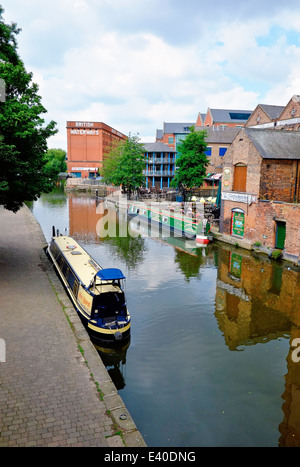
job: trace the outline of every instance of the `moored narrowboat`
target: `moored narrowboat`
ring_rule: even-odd
[[[170,233],[174,233],[181,236],[191,238],[195,238],[197,229],[197,221],[191,217],[183,214],[180,212],[171,212],[166,209],[161,209],[158,207],[147,206],[142,203],[131,203],[128,208],[128,215],[132,217],[138,217],[142,221],[149,223],[150,225],[157,226]]]
[[[159,226],[164,231],[170,233],[174,233],[180,236],[192,239],[196,238],[196,244],[201,245],[206,245],[213,240],[210,230],[211,229],[210,222],[204,218],[190,216],[182,213],[180,211],[174,212],[146,205],[142,203],[131,203],[128,208],[128,215],[131,217],[136,217],[140,220],[154,226]]]
[[[96,343],[117,344],[126,342],[130,337],[131,320],[125,300],[124,283],[125,277],[120,269],[112,268],[102,268],[72,237],[56,234],[53,230],[53,235],[47,251],[76,309],[92,340]]]

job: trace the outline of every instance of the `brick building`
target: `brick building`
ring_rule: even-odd
[[[253,111],[247,110],[241,110],[219,109],[214,109],[208,108],[206,113],[205,118],[199,113],[197,119],[196,126],[200,126],[202,122],[204,127],[208,126],[229,127],[238,127],[240,128],[244,126],[251,115]]]
[[[300,132],[294,131],[285,131],[244,128],[238,134],[224,157],[222,181],[222,204],[220,222],[220,233],[232,243],[236,242],[251,249],[255,242],[265,249],[271,251],[276,248],[282,250],[284,258],[289,259],[300,265]]]
[[[190,127],[194,126],[194,123],[189,123],[167,122],[163,122],[163,130],[156,130],[156,141],[163,143],[167,145],[171,148],[177,151],[177,145],[180,144],[180,140],[184,138],[188,134],[190,133]]]
[[[300,95],[294,95],[289,101],[286,106],[279,106],[259,104],[255,109],[247,122],[245,126],[250,127],[264,129],[280,129],[299,130],[300,126]]]
[[[78,177],[93,177],[102,166],[102,163],[105,156],[113,147],[121,141],[126,139],[125,135],[105,124],[100,122],[85,122],[81,121],[77,122],[71,121],[67,121],[67,159],[68,172],[74,174]]]

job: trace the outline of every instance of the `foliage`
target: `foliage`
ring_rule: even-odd
[[[178,147],[179,156],[176,160],[176,170],[174,178],[171,183],[171,185],[178,188],[183,194],[185,199],[187,189],[201,186],[206,173],[206,168],[209,163],[205,153],[207,146],[205,141],[206,133],[205,131],[195,131],[194,126],[189,129],[191,131]]]
[[[59,173],[62,172],[66,172],[67,168],[66,159],[66,151],[65,151],[61,149],[49,149],[46,154],[44,159],[45,161],[45,173],[47,173],[47,176],[52,179],[56,179]]]
[[[45,126],[41,114],[47,113],[41,102],[41,97],[37,94],[38,86],[32,82],[32,73],[28,73],[18,54],[16,36],[20,31],[14,22],[10,25],[5,24],[2,15],[4,11],[0,4],[0,77],[5,84],[5,97],[0,103],[0,153],[1,163],[0,186],[0,202],[5,208],[17,212],[24,202],[34,200],[43,192],[49,192],[53,187],[54,178],[49,177],[49,171],[46,166],[47,139],[56,133],[55,122],[52,121]]]
[[[282,255],[282,251],[278,249],[276,249],[272,251],[271,255],[270,255],[272,259],[277,260],[281,259]]]
[[[143,171],[145,168],[145,164],[144,149],[137,136],[132,136],[130,135],[126,140],[121,142],[109,153],[104,161],[104,179],[106,183],[110,183],[118,186],[122,185],[123,191],[129,193],[129,195],[138,188],[144,185],[145,181],[145,177]]]

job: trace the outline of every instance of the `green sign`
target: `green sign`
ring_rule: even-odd
[[[229,270],[230,274],[231,274],[236,277],[239,278],[241,277],[242,265],[242,256],[235,253],[230,253],[230,259]]]
[[[244,226],[245,224],[244,213],[240,212],[235,212],[235,210],[232,214],[232,234],[243,237],[244,235]]]

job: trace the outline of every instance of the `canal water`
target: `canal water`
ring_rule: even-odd
[[[53,224],[63,233],[65,229],[104,267],[119,267],[126,276],[126,297],[132,320],[130,345],[116,353],[98,348],[99,356],[104,362],[138,428],[149,447],[282,446],[300,446],[300,367],[296,339],[300,338],[300,274],[290,264],[276,262],[235,247],[217,243],[201,248],[180,239],[146,235],[141,226],[129,225],[130,235],[125,236],[116,228],[117,235],[105,235],[105,230],[113,214],[89,195],[65,194],[62,186],[29,205],[49,242]]]

